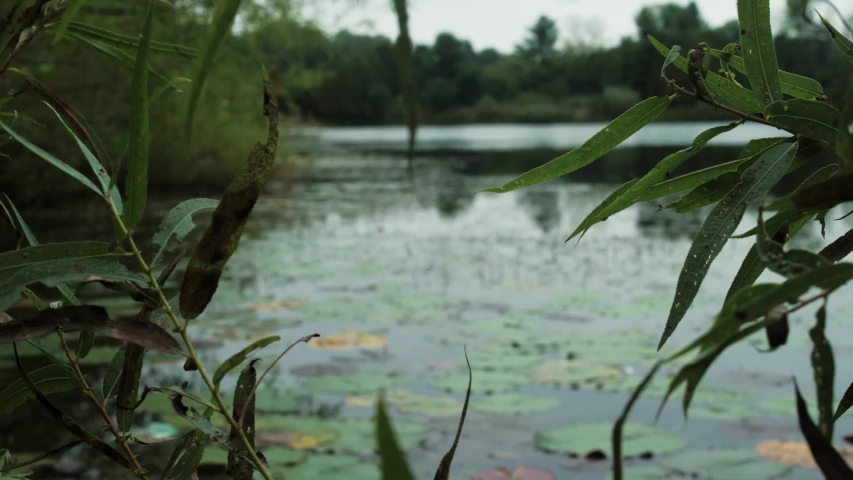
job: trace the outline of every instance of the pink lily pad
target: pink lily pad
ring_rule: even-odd
[[[477,473],[471,476],[471,480],[556,480],[556,476],[552,472],[532,467],[521,466],[516,468],[511,472],[504,468],[498,468]]]

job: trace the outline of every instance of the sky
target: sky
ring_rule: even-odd
[[[528,28],[543,14],[555,19],[563,40],[580,40],[610,46],[617,44],[622,37],[637,34],[633,18],[643,6],[671,2],[642,0],[410,0],[410,32],[416,44],[431,44],[438,33],[449,32],[470,41],[477,50],[492,47],[507,54],[526,36]],[[320,26],[330,31],[346,28],[359,33],[380,34],[393,38],[398,34],[396,18],[390,7],[391,0],[327,0],[308,2],[303,14],[317,21]],[[703,16],[711,26],[717,26],[736,18],[736,0],[695,0]],[[785,9],[786,0],[770,0],[773,26],[780,25]],[[846,16],[853,14],[853,3],[846,0],[835,0]],[[820,12],[830,13],[828,6],[816,3]],[[689,0],[672,0],[671,3],[688,4]]]

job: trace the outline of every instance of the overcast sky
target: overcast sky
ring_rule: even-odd
[[[643,6],[669,2],[642,0],[410,0],[410,30],[415,43],[431,44],[437,34],[446,31],[471,41],[477,50],[492,47],[504,52],[511,52],[513,48],[526,34],[526,30],[541,15],[548,15],[556,21],[563,40],[595,40],[606,45],[616,44],[622,36],[637,34],[633,18]],[[306,9],[305,14],[317,20],[322,27],[332,30],[345,28],[362,33],[381,34],[394,38],[397,34],[396,18],[390,8],[391,0],[330,0],[317,2],[306,2],[312,5]],[[736,17],[736,0],[696,0],[703,17],[714,27]],[[779,25],[784,13],[786,0],[770,0],[774,26]],[[848,0],[835,0],[846,16],[853,13],[853,3]],[[831,13],[826,5],[816,4],[821,13]],[[673,0],[685,6],[689,0]]]

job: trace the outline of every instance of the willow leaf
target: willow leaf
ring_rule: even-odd
[[[835,142],[837,155],[840,159],[840,163],[845,170],[853,170],[853,76],[848,83],[845,102],[845,106],[838,124],[838,134]]]
[[[223,41],[229,33],[241,4],[241,0],[223,0],[217,3],[210,30],[201,53],[199,64],[195,74],[192,79],[192,89],[190,95],[186,123],[188,137],[191,131],[194,113],[199,98],[207,75],[214,61],[216,55]]]
[[[755,164],[743,173],[742,181],[727,197],[720,201],[708,217],[696,237],[689,251],[683,268],[679,276],[675,296],[659,346],[663,345],[675,329],[692,303],[711,264],[737,227],[747,206],[755,200],[764,196],[784,175],[793,161],[797,147],[797,143],[777,145],[765,152]]]
[[[252,394],[256,383],[257,374],[254,364],[256,360],[251,362],[240,374],[235,388],[234,403],[232,413],[233,418],[242,420],[242,432],[245,436],[251,448],[255,449],[255,433],[256,429],[255,418],[255,398]],[[253,480],[253,463],[248,459],[249,453],[244,443],[239,440],[239,431],[232,426],[229,435],[229,441],[238,448],[229,451],[226,473],[232,480]]]
[[[61,40],[72,21],[77,15],[83,6],[86,4],[87,0],[73,0],[64,13],[54,38],[53,44],[56,45]]]
[[[807,406],[795,380],[794,384],[798,417],[800,429],[807,442],[813,458],[826,480],[837,480],[853,478],[853,471],[844,459],[832,445],[831,439],[827,439],[813,422],[809,414]]]
[[[715,73],[709,71],[704,81],[710,91],[717,96],[725,100],[732,105],[748,113],[759,113],[763,111],[765,104],[755,96],[753,92],[733,82],[729,79]],[[646,34],[647,38],[658,51],[665,57],[669,55],[670,49],[661,43],[652,35]],[[686,58],[680,56],[672,63],[683,72],[687,73],[688,67]]]
[[[181,442],[176,447],[161,478],[164,480],[187,480],[191,479],[202,460],[207,440],[207,435],[199,429],[194,429],[186,434]]]
[[[818,403],[819,419],[819,429],[828,440],[832,440],[834,418],[833,411],[834,396],[835,364],[832,347],[825,334],[826,322],[826,306],[822,305],[816,315],[816,325],[808,332],[813,343],[813,348],[811,354],[811,359],[816,389],[816,398]]]
[[[668,96],[649,98],[635,105],[611,122],[604,128],[594,135],[581,146],[526,173],[500,187],[483,190],[486,192],[503,193],[531,186],[575,171],[591,163],[607,153],[659,116],[667,107],[671,101]]]
[[[813,100],[824,95],[824,90],[821,84],[817,80],[807,77],[784,71],[780,71],[780,76],[783,94],[798,98]],[[743,58],[739,56],[727,55],[721,50],[712,49],[711,54],[720,59],[726,58],[729,65],[736,70],[746,75],[746,67]]]
[[[652,200],[695,188],[716,178],[727,173],[737,171],[739,165],[742,160],[738,159],[679,176],[662,182],[640,193],[636,199],[637,202]]]
[[[70,367],[65,365],[60,366],[52,364],[29,372],[30,380],[46,395],[67,391],[76,388],[77,384],[69,378],[69,375],[76,375]],[[34,398],[34,393],[20,377],[0,391],[0,414],[8,412],[24,404],[30,398]]]
[[[127,433],[133,427],[134,409],[138,400],[139,386],[144,360],[145,349],[139,345],[133,344],[128,344],[125,350],[121,372],[117,387],[116,406],[116,413],[117,425],[122,432]]]
[[[163,219],[152,239],[152,244],[159,248],[150,263],[156,265],[167,247],[169,240],[174,238],[176,242],[180,242],[184,240],[189,233],[194,229],[195,225],[192,220],[192,216],[201,211],[216,208],[219,203],[218,200],[200,198],[198,199],[192,199],[182,202],[170,210]]]
[[[793,132],[810,138],[824,141],[833,145],[838,135],[837,126],[841,116],[839,111],[827,103],[814,100],[792,99],[771,104],[764,111],[765,117],[779,126]]]
[[[131,87],[131,117],[129,135],[129,152],[127,164],[126,191],[127,199],[122,216],[122,220],[128,229],[134,228],[140,221],[143,215],[147,201],[149,148],[148,68],[149,49],[153,16],[154,0],[150,0],[137,53]]]
[[[738,0],[738,19],[740,27],[740,42],[742,49],[742,53],[750,84],[757,97],[766,105],[783,99],[782,92],[782,87],[770,22],[770,7],[769,0]]]
[[[639,179],[635,178],[625,183],[615,190],[590,212],[586,218],[580,224],[566,241],[570,240],[579,233],[582,235],[594,224],[606,220],[609,216],[600,215],[602,211],[614,204],[618,198],[622,197]],[[626,206],[616,212],[623,210]]]
[[[107,367],[102,383],[102,391],[105,403],[109,402],[113,395],[120,379],[123,368],[126,346],[123,346],[118,349]]]
[[[78,22],[73,22],[68,26],[68,31],[84,37],[88,37],[95,41],[101,42],[114,48],[125,50],[132,56],[136,56],[140,43],[140,37],[125,36],[96,26]],[[181,45],[151,40],[149,47],[151,54],[158,54],[173,55],[185,58],[195,58],[199,55],[195,49]]]
[[[853,63],[853,42],[847,38],[818,13],[824,26],[827,28],[833,41],[842,53]]]
[[[667,174],[697,153],[712,139],[721,134],[736,128],[740,123],[732,123],[728,125],[711,128],[699,134],[694,140],[691,146],[669,155],[659,162],[651,171],[634,183],[622,194],[605,205],[599,210],[590,214],[574,231],[568,240],[587,230],[593,225],[623,210],[636,203],[636,198],[645,190],[659,183],[666,178]]]

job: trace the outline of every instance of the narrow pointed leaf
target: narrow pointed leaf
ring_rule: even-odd
[[[163,480],[190,480],[202,460],[207,440],[207,435],[200,430],[195,429],[183,436],[183,441],[177,446],[161,478]]]
[[[135,67],[135,56],[122,49],[119,49],[87,37],[81,36],[72,32],[68,32],[65,36],[72,38],[85,45],[93,48],[97,51],[105,55],[117,63],[121,67],[133,72]],[[155,70],[149,65],[148,69],[150,75],[154,77],[160,84],[166,85],[170,85],[170,80]]]
[[[52,364],[29,372],[30,379],[44,395],[48,395],[63,392],[77,388],[77,384],[69,378],[69,374],[75,375],[72,369],[66,365],[56,365]],[[30,398],[35,398],[35,395],[23,379],[19,378],[0,390],[0,414],[8,412],[24,404]]]
[[[233,418],[242,420],[243,433],[248,440],[251,448],[255,449],[255,396],[251,395],[257,378],[257,373],[254,367],[255,360],[248,365],[240,374],[235,390],[233,410]],[[250,453],[239,437],[239,431],[232,427],[229,435],[229,439],[232,445],[236,445],[237,449],[229,450],[226,474],[234,480],[253,480],[253,465],[249,458]]]
[[[825,180],[794,193],[791,197],[791,201],[796,209],[803,210],[827,210],[843,202],[853,201],[853,191],[850,187],[853,183],[853,172],[841,172]]]
[[[444,456],[441,461],[434,477],[434,480],[448,480],[449,478],[453,459],[458,446],[468,409],[470,400],[472,383],[472,370],[466,351],[465,357],[469,375],[469,381],[466,393],[466,396],[456,433],[453,443],[450,449]]]
[[[853,382],[848,387],[841,399],[836,410],[833,418],[833,422],[837,421],[837,420],[853,406]]]
[[[59,259],[28,266],[7,277],[0,285],[0,311],[6,310],[19,299],[21,288],[36,282],[40,282],[48,286],[54,286],[61,282],[73,281],[91,276],[95,276],[118,280],[123,280],[143,283],[146,279],[140,275],[129,271],[113,257],[97,258],[82,258]]]
[[[68,31],[76,34],[82,37],[86,37],[118,49],[124,50],[135,57],[140,44],[140,37],[125,36],[96,26],[78,22],[72,22],[68,27]],[[159,54],[172,55],[187,58],[195,58],[199,55],[195,49],[181,45],[151,40],[149,47],[151,54]]]
[[[382,474],[381,480],[416,480],[405,454],[398,441],[386,409],[384,394],[381,394],[377,402],[375,422],[377,445],[380,461],[380,467]]]
[[[763,212],[759,209],[758,229],[757,233],[756,244],[759,256],[766,267],[772,271],[788,278],[794,278],[810,270],[829,264],[823,257],[809,251],[796,249],[785,251],[782,243],[767,235],[763,219]]]
[[[815,462],[826,480],[841,480],[853,478],[853,471],[843,458],[832,445],[831,441],[826,438],[812,420],[809,414],[807,406],[795,381],[794,383],[799,424],[801,431],[807,442]]]
[[[771,29],[769,0],[738,0],[738,18],[740,29],[740,41],[743,57],[751,87],[757,96],[763,103],[768,104],[782,100],[782,86]]]
[[[66,361],[61,360],[51,352],[40,345],[37,341],[27,340],[27,343],[40,351],[51,363],[53,365],[59,368],[61,372],[64,372],[68,378],[78,389],[83,390],[84,386],[77,376],[75,372]]]
[[[842,115],[838,110],[824,102],[812,100],[795,99],[771,103],[764,111],[765,117],[781,127],[812,139],[821,140],[833,145],[838,135],[837,125]]]
[[[116,402],[116,414],[117,424],[120,430],[124,433],[129,432],[133,426],[134,412],[134,408],[138,401],[139,385],[144,359],[145,349],[139,345],[133,344],[128,344],[125,350],[120,378],[118,379]]]
[[[636,203],[634,199],[643,191],[659,183],[666,178],[667,174],[697,153],[712,139],[721,134],[729,131],[740,125],[736,123],[712,128],[701,133],[695,138],[691,146],[669,155],[659,162],[653,169],[631,186],[622,194],[605,205],[599,210],[590,214],[575,230],[569,238],[570,239],[581,232],[585,231],[595,224],[623,210]]]
[[[82,359],[86,358],[94,345],[95,335],[95,331],[90,328],[85,328],[80,334],[75,349],[75,354],[78,359]]]
[[[73,0],[71,4],[67,8],[63,15],[57,31],[54,38],[53,44],[56,45],[61,40],[69,26],[77,15],[82,7],[86,4],[87,0]]]
[[[54,332],[58,326],[65,332],[78,332],[90,327],[100,334],[119,340],[130,342],[146,348],[169,353],[179,351],[178,343],[165,329],[151,322],[139,322],[117,321],[110,319],[105,308],[98,306],[87,305],[84,306],[63,307],[41,311],[30,317],[0,323],[0,343],[9,343],[44,336]]]
[[[798,98],[813,100],[824,95],[824,90],[821,84],[817,81],[811,78],[784,71],[780,71],[780,77],[783,94]],[[728,56],[721,50],[712,49],[711,54],[718,58],[727,58],[728,64],[736,70],[744,74],[747,74],[745,63],[742,57],[733,55]]]
[[[21,379],[32,392],[34,396],[45,409],[50,413],[53,418],[62,423],[63,427],[75,436],[100,453],[127,469],[133,471],[134,467],[128,460],[114,449],[83,428],[74,420],[51,403],[47,397],[41,392],[36,384],[31,380],[21,364],[18,354],[17,347],[13,345],[16,364],[21,375]]]
[[[257,351],[267,346],[280,340],[280,336],[269,336],[254,342],[239,352],[231,356],[220,365],[214,373],[213,380],[214,385],[219,385],[224,377],[232,370],[236,368],[252,354]]]
[[[596,223],[606,220],[609,216],[601,215],[605,209],[612,209],[611,206],[637,183],[638,179],[632,179],[622,185],[614,191],[603,201],[591,211],[588,215],[567,239],[567,242],[579,234],[583,235],[590,227]],[[628,207],[624,207],[615,212],[623,210]]]
[[[853,76],[848,83],[844,109],[837,125],[838,133],[836,140],[836,152],[841,161],[841,165],[844,170],[853,170]]]
[[[215,57],[224,39],[228,36],[242,0],[223,0],[217,3],[210,29],[200,56],[199,64],[193,79],[193,83],[189,101],[186,124],[188,135],[191,130],[195,109],[207,75],[214,62]]]
[[[826,322],[826,306],[822,305],[816,315],[816,325],[808,332],[813,343],[813,348],[811,354],[811,360],[816,388],[816,396],[819,414],[819,429],[828,441],[832,442],[834,417],[833,412],[834,397],[835,363],[832,347],[825,334]]]
[[[665,77],[665,72],[666,68],[674,62],[680,57],[681,47],[680,45],[674,45],[667,56],[661,69],[661,75]]]
[[[96,193],[100,196],[103,196],[101,190],[89,179],[74,168],[31,143],[19,135],[8,126],[4,122],[0,121],[0,127],[15,140],[34,154],[51,164],[53,166],[65,173]]]
[[[129,137],[129,149],[126,184],[127,201],[122,216],[123,221],[129,230],[134,228],[142,218],[147,200],[149,147],[148,74],[148,62],[154,4],[154,0],[150,0],[138,51],[137,52],[131,87],[131,117]]]
[[[611,122],[603,129],[594,135],[581,146],[526,173],[500,187],[485,190],[486,192],[503,193],[531,186],[575,171],[591,163],[607,153],[659,116],[667,107],[670,103],[669,97],[651,97],[637,104]]]
[[[830,35],[833,41],[842,53],[853,63],[853,42],[847,38],[818,13],[824,26],[828,29]]]
[[[126,346],[121,346],[117,351],[108,365],[102,383],[102,391],[105,404],[109,402],[116,390],[123,368],[126,349]]]
[[[220,204],[218,200],[200,198],[184,201],[176,206],[165,215],[152,239],[152,244],[158,249],[151,262],[151,265],[156,265],[164,252],[168,251],[167,247],[169,242],[173,238],[178,243],[184,240],[189,233],[194,229],[195,225],[192,220],[192,216],[197,213],[202,211],[216,208]]]
[[[85,443],[81,440],[76,440],[60,447],[31,458],[25,461],[19,461],[13,465],[0,468],[0,475],[17,470],[30,465],[33,465],[51,457],[60,455],[70,450],[83,443]],[[28,478],[27,473],[20,477],[11,476],[10,480],[18,479],[21,480]]]
[[[676,292],[664,332],[660,341],[659,348],[663,345],[675,329],[692,303],[711,264],[737,227],[747,206],[754,201],[763,197],[784,175],[793,161],[797,147],[797,143],[777,145],[765,152],[755,164],[743,173],[742,182],[725,198],[710,213],[691,246],[677,284]]]
[[[755,96],[753,92],[733,82],[729,79],[715,73],[709,71],[704,81],[708,89],[715,95],[735,107],[748,113],[759,113],[763,111],[765,104]],[[646,34],[647,38],[652,44],[664,57],[668,56],[670,49],[661,43],[652,35]],[[688,73],[688,63],[686,58],[680,56],[672,63],[684,73]]]
[[[278,140],[278,110],[270,79],[264,71],[264,114],[268,117],[269,127],[266,145],[256,144],[247,161],[229,186],[213,214],[211,223],[203,235],[192,256],[186,270],[181,287],[180,296],[180,311],[185,319],[194,319],[206,308],[216,290],[224,267],[238,245],[245,225],[263,186],[274,161]]]
[[[742,161],[739,159],[703,169],[676,177],[662,182],[640,193],[636,199],[637,202],[647,201],[671,195],[695,188],[727,173],[737,171],[739,164]]]
[[[0,253],[0,280],[4,280],[23,269],[32,266],[63,259],[82,258],[94,258],[113,259],[117,260],[126,254],[110,251],[110,244],[103,242],[83,241],[81,242],[73,242],[53,243],[28,247],[13,251]]]
[[[819,254],[832,264],[844,258],[852,252],[853,252],[853,228],[846,233],[822,249]]]

